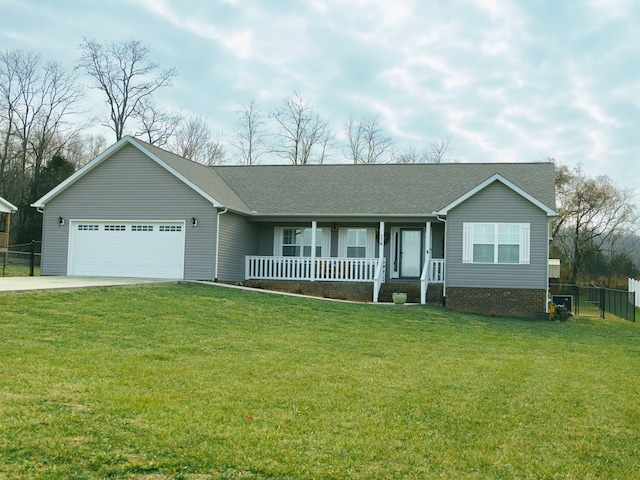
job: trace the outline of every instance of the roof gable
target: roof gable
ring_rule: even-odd
[[[212,171],[206,167],[126,135],[116,143],[31,205],[37,208],[44,208],[49,201],[57,196],[127,145],[133,146],[150,159],[166,170],[208,201],[215,207],[223,207],[224,203],[216,198],[197,181],[204,177],[208,186],[212,184],[217,185],[223,190],[229,190],[225,183]],[[223,192],[237,210],[245,211],[246,207],[231,191]]]
[[[516,185],[505,178],[501,175],[496,173],[481,183],[435,213],[438,215],[446,216],[450,210],[463,203],[475,195],[479,192],[495,182],[499,182],[504,185],[530,202],[545,212],[549,216],[556,216],[558,213]]]

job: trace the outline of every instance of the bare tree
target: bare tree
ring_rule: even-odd
[[[59,152],[66,142],[78,133],[79,127],[72,128],[68,120],[82,95],[74,76],[65,71],[59,62],[44,62],[40,55],[32,51],[14,50],[0,53],[0,195],[10,197],[20,208],[17,218],[18,235],[39,230],[34,222],[38,222],[39,218],[33,215],[29,205],[37,196],[40,191],[41,174],[46,162]]]
[[[161,147],[165,146],[178,129],[182,120],[182,116],[178,113],[165,111],[158,108],[152,98],[148,97],[139,103],[139,109],[136,115],[139,119],[140,129],[134,136],[143,138],[149,143]]]
[[[216,165],[222,163],[225,158],[225,150],[221,143],[222,134],[212,134],[205,117],[190,117],[184,121],[176,133],[170,148],[173,152],[183,157],[208,166]]]
[[[594,248],[601,252],[606,244],[615,245],[615,237],[631,231],[634,227],[638,217],[633,205],[633,192],[629,190],[619,189],[605,176],[593,179],[586,176],[579,166],[572,171],[563,165],[556,170],[556,189],[559,215],[553,228],[554,245],[571,265],[570,283],[575,283],[584,266],[585,257],[589,250]]]
[[[319,114],[314,111],[307,100],[295,93],[292,95],[284,98],[280,107],[275,109],[271,114],[271,118],[275,121],[278,127],[277,135],[278,139],[272,151],[295,165],[304,165],[312,163],[323,163],[330,153],[333,134],[327,120],[322,119]]]
[[[82,52],[78,67],[84,71],[94,81],[94,86],[104,94],[106,103],[109,108],[109,116],[103,125],[111,129],[115,134],[117,141],[124,136],[129,119],[140,120],[141,113],[145,111],[144,102],[148,101],[159,88],[172,85],[172,80],[177,74],[174,68],[158,72],[158,65],[149,59],[150,48],[135,40],[118,43],[101,44],[94,40],[86,40],[80,46]]]
[[[252,99],[248,104],[243,104],[241,110],[236,111],[237,117],[237,123],[238,127],[235,133],[235,137],[229,143],[238,150],[238,156],[242,164],[249,165],[253,165],[258,163],[260,157],[265,153],[266,123],[262,113],[256,105],[255,100]]]
[[[422,163],[422,156],[419,154],[414,146],[411,146],[406,148],[394,157],[394,163],[409,164],[418,163]]]
[[[64,157],[75,166],[76,169],[82,167],[96,157],[107,148],[107,141],[103,136],[88,134],[82,134],[76,136],[65,144],[63,151]]]
[[[418,152],[414,146],[408,147],[395,158],[396,163],[433,163],[438,164],[446,161],[450,161],[450,154],[453,149],[453,140],[448,136],[431,136],[428,144],[426,144],[422,151]]]
[[[370,115],[356,122],[351,116],[345,125],[345,131],[349,142],[348,155],[349,160],[356,164],[360,163],[369,164],[380,163],[383,157],[387,156],[387,162],[393,155],[393,151],[394,143],[393,138],[384,132],[380,123],[378,115]]]
[[[453,148],[453,141],[451,137],[447,135],[436,135],[430,137],[430,141],[425,148],[422,155],[425,163],[434,163],[438,164],[444,162],[448,159],[449,155]]]
[[[39,183],[41,170],[47,161],[60,152],[66,143],[74,138],[82,127],[72,127],[66,123],[66,118],[75,112],[74,108],[83,96],[76,83],[76,79],[63,69],[60,63],[48,62],[43,67],[43,74],[41,82],[33,96],[36,104],[34,111],[34,127],[30,135],[29,143],[32,156],[32,183],[31,194],[34,199],[40,190]]]

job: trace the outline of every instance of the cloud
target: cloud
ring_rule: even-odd
[[[585,169],[593,175],[605,173],[626,185],[640,184],[640,174],[636,166],[640,145],[637,139],[637,120],[640,116],[640,51],[636,33],[640,18],[640,5],[634,0],[570,0],[561,2],[509,0],[452,0],[448,2],[427,2],[416,0],[323,0],[263,2],[255,0],[206,2],[180,2],[176,0],[119,0],[97,3],[88,10],[80,0],[61,0],[34,8],[32,2],[0,0],[4,16],[0,31],[0,41],[8,47],[34,46],[53,59],[64,58],[73,65],[83,35],[105,41],[135,38],[149,44],[155,59],[164,67],[176,67],[179,73],[174,89],[162,93],[163,102],[209,118],[216,129],[233,129],[237,105],[254,97],[266,112],[294,91],[304,96],[339,129],[350,114],[357,118],[377,113],[388,132],[396,136],[400,146],[415,146],[419,151],[432,135],[451,135],[455,145],[453,155],[463,161],[537,161],[550,156],[570,165],[585,161]]]

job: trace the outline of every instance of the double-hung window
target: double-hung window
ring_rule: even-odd
[[[295,228],[285,227],[283,228],[276,228],[275,233],[275,241],[274,254],[277,256],[294,256],[311,257],[312,235],[313,230],[310,228]],[[322,257],[324,235],[323,234],[323,229],[317,227],[316,232],[316,248],[315,257]]]
[[[530,264],[530,223],[463,223],[463,263],[498,264]]]
[[[369,228],[340,228],[338,238],[338,257],[349,258],[372,258],[376,256],[376,233],[375,229]]]
[[[348,229],[347,233],[346,256],[349,258],[367,258],[367,230],[363,228],[361,229]]]

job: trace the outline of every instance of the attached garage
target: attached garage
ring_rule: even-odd
[[[71,220],[69,224],[68,275],[180,279],[184,279],[185,241],[185,221],[165,221]]]

